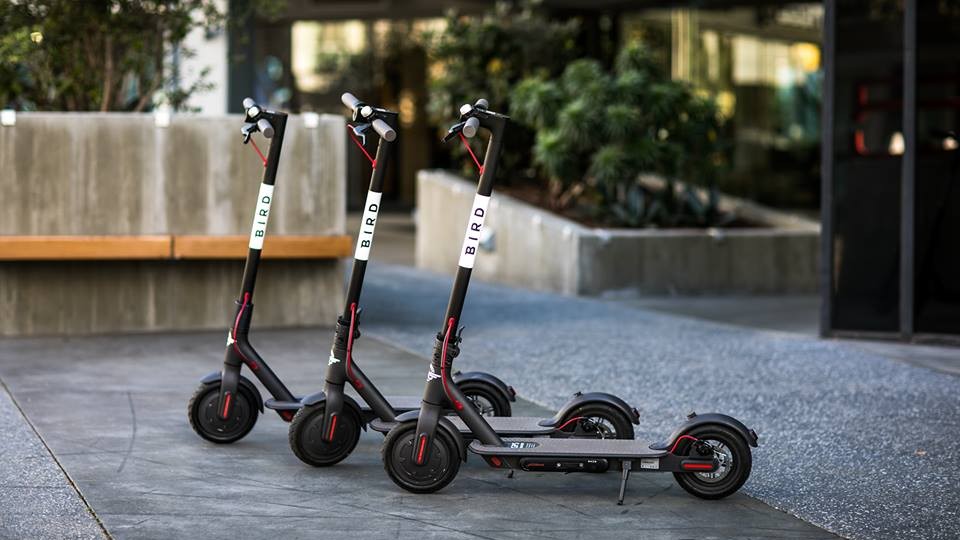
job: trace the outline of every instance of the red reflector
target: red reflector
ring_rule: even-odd
[[[337,414],[333,414],[331,417],[331,424],[328,435],[327,439],[332,441],[334,436],[335,429],[337,421]]]
[[[416,461],[418,465],[423,463],[423,456],[425,449],[426,442],[427,438],[426,435],[421,435],[419,447]]]
[[[228,415],[229,408],[232,395],[228,391],[225,395],[224,405],[221,416],[225,419]]]
[[[701,463],[684,463],[680,466],[686,470],[714,470],[714,464]]]
[[[502,462],[499,458],[495,456],[491,456],[490,461],[494,466],[499,468],[502,464]]]

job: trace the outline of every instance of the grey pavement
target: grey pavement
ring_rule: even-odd
[[[466,326],[459,367],[488,370],[510,380],[521,395],[550,408],[559,406],[576,389],[608,391],[620,395],[641,409],[642,421],[637,437],[659,438],[678,424],[689,410],[725,412],[739,418],[759,432],[762,444],[755,454],[753,474],[744,491],[766,502],[841,535],[857,538],[956,538],[960,525],[960,457],[955,438],[960,431],[960,378],[902,363],[854,345],[795,334],[767,331],[673,316],[616,303],[547,294],[473,282],[461,322]],[[370,267],[365,287],[366,330],[420,355],[430,353],[432,337],[439,328],[452,278],[379,263]]]
[[[385,476],[379,456],[381,435],[366,432],[353,455],[336,467],[315,470],[299,462],[288,449],[286,424],[268,412],[246,438],[230,446],[217,446],[200,440],[188,427],[185,412],[187,400],[202,375],[219,367],[223,332],[0,340],[0,375],[114,538],[405,538],[519,538],[664,538],[833,538],[830,534],[741,493],[717,502],[696,500],[681,490],[668,475],[633,475],[624,507],[615,506],[618,476],[519,473],[512,479],[472,458],[451,485],[438,494],[418,496],[401,491]],[[297,394],[319,389],[331,332],[327,329],[256,331],[253,338],[262,354]],[[385,392],[420,393],[427,364],[422,357],[406,353],[366,335],[357,344],[356,357]],[[70,512],[48,517],[52,526],[67,526],[81,519]],[[543,408],[521,400],[515,408],[519,414],[544,414]],[[388,299],[377,276],[369,296],[381,303]],[[55,530],[27,535],[32,538],[66,537]],[[31,469],[34,463],[16,459],[14,467]],[[18,514],[3,514],[13,522],[28,519]],[[92,528],[77,537],[97,537]]]
[[[0,440],[0,514],[0,538],[105,538],[104,531],[75,488],[31,426],[5,388],[0,384],[0,433],[4,434]]]

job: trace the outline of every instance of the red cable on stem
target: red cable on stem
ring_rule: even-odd
[[[482,175],[484,170],[484,166],[480,163],[469,144],[466,137],[460,132],[459,136],[465,148],[466,148],[478,169],[480,174]]]
[[[249,141],[262,161],[263,162],[263,166],[266,167],[267,165],[267,160],[256,144],[254,140],[250,137]]]
[[[348,133],[353,141],[361,150],[366,157],[370,162],[373,168],[376,169],[376,160],[370,155],[362,144],[354,134],[351,127],[348,123],[347,127]]]
[[[354,334],[356,315],[356,311],[357,303],[351,303],[351,321],[349,331],[346,356],[346,372],[349,379],[353,382],[354,386],[358,389],[362,388],[363,384],[357,379],[353,378],[352,367],[352,349]]]
[[[447,397],[453,404],[455,409],[459,411],[463,408],[462,404],[450,395],[447,385],[446,376],[446,356],[449,339],[454,327],[455,319],[451,317],[448,322],[447,330],[444,337],[442,353],[441,354],[441,378],[444,390]]]

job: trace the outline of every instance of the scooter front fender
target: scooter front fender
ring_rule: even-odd
[[[247,386],[251,390],[251,394],[257,398],[257,402],[256,404],[260,412],[264,413],[264,405],[259,390],[248,380],[242,376],[241,376],[238,384]],[[219,371],[209,373],[200,380],[201,384],[206,385],[219,384],[222,379],[222,373]]]
[[[363,422],[362,426],[365,431],[367,429],[365,418],[360,407],[355,400],[348,395],[344,394],[342,396],[342,407],[347,407],[352,408],[357,415]],[[305,407],[312,406],[327,400],[327,394],[323,391],[318,391],[301,398],[300,403]]]
[[[438,420],[438,428],[445,431],[455,443],[460,460],[465,462],[467,458],[466,445],[464,438],[459,431],[450,420],[441,415]],[[395,419],[396,425],[408,422],[415,424],[418,422],[420,410],[413,410],[401,414]]]
[[[612,407],[620,411],[634,424],[639,424],[639,413],[636,408],[632,407],[619,397],[603,392],[593,392],[585,393],[577,392],[573,397],[564,404],[554,417],[540,421],[539,425],[545,427],[556,427],[560,425],[572,410],[585,405],[596,403]]]

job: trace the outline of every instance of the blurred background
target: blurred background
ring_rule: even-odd
[[[347,89],[366,101],[399,111],[403,130],[384,191],[384,208],[399,217],[417,215],[409,227],[449,223],[426,190],[446,189],[423,179],[422,170],[440,168],[470,173],[463,149],[439,143],[459,104],[482,97],[515,120],[499,175],[503,194],[591,230],[695,231],[684,246],[648,248],[685,254],[655,269],[629,267],[602,283],[570,285],[551,285],[543,274],[524,278],[496,263],[486,278],[566,293],[599,295],[626,290],[667,296],[730,295],[803,296],[820,334],[956,342],[960,332],[960,194],[955,187],[958,168],[956,128],[960,106],[960,2],[952,0],[834,0],[825,2],[548,0],[493,3],[469,0],[347,1],[293,0],[69,1],[4,1],[0,13],[0,105],[9,110],[0,133],[0,163],[8,172],[3,185],[24,213],[2,222],[4,235],[137,234],[242,234],[247,220],[241,192],[230,224],[219,218],[177,229],[166,207],[153,219],[130,216],[142,226],[118,230],[96,224],[52,226],[41,209],[47,198],[12,185],[39,174],[39,183],[58,181],[37,167],[59,149],[40,133],[24,143],[31,120],[48,111],[153,113],[145,122],[199,134],[189,123],[240,112],[244,96],[284,110],[324,126],[345,114],[338,97]],[[302,161],[326,151],[326,158],[301,173],[304,188],[278,209],[281,233],[327,236],[348,233],[342,209],[358,211],[366,190],[368,166],[361,153],[345,150],[334,126],[288,153]],[[139,162],[173,158],[145,153],[126,169],[109,172],[133,180],[157,177],[153,187],[127,201],[139,209],[178,175],[209,178],[239,169],[215,169],[202,154],[194,170],[142,173]],[[310,224],[285,213],[299,200],[313,196],[339,208],[329,220]],[[230,190],[200,183],[180,214],[216,214],[215,194]],[[439,239],[417,229],[415,265],[430,269],[452,269],[428,249]],[[159,148],[167,143],[103,132],[114,149],[98,158],[109,163],[136,141]],[[25,326],[8,320],[6,334],[84,331],[66,324]],[[98,143],[77,133],[62,140],[73,164]],[[36,280],[37,261],[14,261],[1,269],[23,281]],[[329,319],[327,312],[305,310],[308,315],[267,318],[275,324],[306,324]],[[500,222],[488,250],[510,250],[510,224]],[[328,180],[309,188],[311,173],[342,161]],[[39,300],[20,298],[9,284],[4,301],[23,308]],[[82,215],[101,213],[100,199],[75,209]],[[626,256],[609,251],[596,256],[614,266]],[[708,276],[724,264],[732,268],[726,282]],[[658,282],[654,275],[696,274],[700,277]],[[107,175],[88,159],[85,178]],[[693,243],[708,237],[714,245],[694,253]],[[340,267],[327,260],[321,269],[336,275]],[[646,253],[633,244],[624,244],[623,253]],[[228,276],[236,268],[217,266],[216,275]],[[164,327],[121,323],[117,329]],[[718,252],[722,236],[734,252]],[[63,197],[75,205],[78,191]]]

